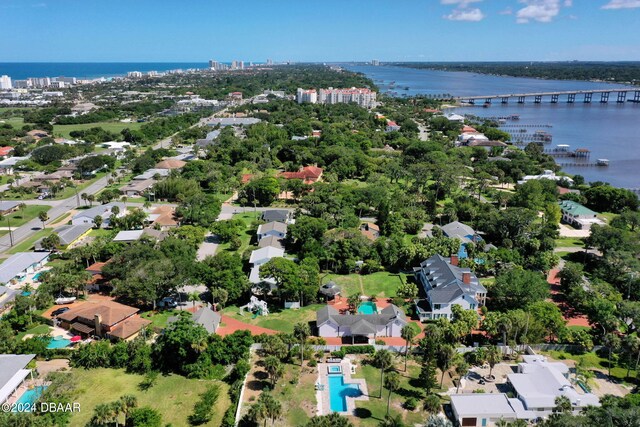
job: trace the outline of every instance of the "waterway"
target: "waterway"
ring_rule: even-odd
[[[604,181],[616,186],[628,188],[640,188],[640,140],[637,135],[640,125],[640,104],[627,102],[623,104],[616,103],[614,94],[607,104],[599,104],[600,95],[596,93],[591,104],[583,104],[582,95],[578,95],[574,104],[566,104],[566,96],[561,96],[559,104],[551,104],[546,97],[541,104],[534,104],[533,98],[527,99],[527,103],[518,105],[514,98],[506,106],[495,101],[488,109],[481,106],[456,108],[451,111],[461,114],[473,114],[484,117],[514,115],[520,115],[520,121],[508,124],[550,124],[552,128],[539,128],[553,134],[553,142],[544,147],[550,149],[560,144],[568,144],[571,150],[586,148],[591,150],[590,161],[602,158],[610,159],[610,167],[562,167],[565,172],[583,175],[587,181]],[[346,66],[347,69],[363,73],[373,80],[382,92],[394,91],[396,96],[432,95],[449,94],[453,96],[467,96],[518,93],[621,88],[625,85],[596,82],[550,80],[484,75],[474,73],[425,70],[386,66]],[[564,163],[572,160],[563,158],[557,162]]]

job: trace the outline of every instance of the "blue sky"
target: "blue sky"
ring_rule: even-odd
[[[0,0],[0,62],[96,61],[194,61],[243,59],[249,61],[263,61],[269,58],[278,61],[334,61],[379,59],[386,61],[572,60],[640,60],[640,34],[636,31],[640,18],[640,0],[286,0],[154,0]]]

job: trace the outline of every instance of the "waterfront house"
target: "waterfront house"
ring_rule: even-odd
[[[593,224],[604,225],[604,221],[598,218],[597,213],[577,202],[570,200],[563,200],[558,202],[562,213],[562,221],[570,225],[575,228],[582,229],[589,229]]]
[[[449,319],[453,318],[452,306],[458,305],[467,310],[474,310],[485,304],[487,291],[470,269],[458,267],[458,255],[453,255],[449,260],[439,255],[435,255],[421,263],[419,267],[414,268],[416,279],[421,286],[426,297],[415,301],[417,315],[421,321],[432,320],[443,317]]]
[[[318,336],[323,337],[351,337],[353,341],[357,337],[371,339],[378,337],[397,337],[401,336],[401,328],[408,323],[408,321],[403,311],[395,305],[391,304],[377,313],[367,314],[341,314],[333,306],[327,305],[316,312],[317,320]]]

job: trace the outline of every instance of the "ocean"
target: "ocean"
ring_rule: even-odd
[[[14,80],[20,80],[32,77],[75,77],[83,79],[89,79],[101,77],[113,77],[126,75],[129,71],[138,71],[142,72],[155,71],[161,72],[176,69],[201,69],[209,67],[207,62],[124,62],[102,63],[76,63],[68,62],[56,63],[34,62],[32,63],[0,63],[0,75],[7,75]]]
[[[594,95],[594,103],[584,104],[580,94],[573,105],[566,103],[566,97],[561,97],[559,103],[551,104],[547,98],[540,104],[536,104],[529,97],[524,105],[512,100],[506,106],[497,101],[487,108],[480,106],[459,108],[450,110],[462,114],[472,114],[483,117],[519,115],[521,120],[508,124],[550,125],[539,129],[552,133],[553,141],[544,148],[551,149],[560,144],[570,145],[570,150],[585,148],[591,150],[590,163],[600,158],[610,159],[609,167],[563,166],[563,171],[584,176],[587,181],[604,181],[616,186],[628,188],[640,188],[640,146],[637,142],[638,123],[640,123],[640,104],[627,102],[623,104],[616,103],[614,99],[606,104],[599,103],[599,95]],[[581,90],[628,87],[623,85],[598,82],[551,80],[484,75],[474,73],[438,71],[387,66],[347,66],[344,68],[363,73],[373,80],[382,92],[394,91],[399,96],[425,94],[429,95],[448,94],[456,96],[490,95],[494,94]],[[558,163],[572,162],[573,159],[559,158]],[[514,128],[504,129],[513,133]]]

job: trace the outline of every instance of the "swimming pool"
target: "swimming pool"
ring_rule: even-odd
[[[328,373],[333,374],[337,374],[342,373],[342,370],[340,365],[329,365],[328,368]]]
[[[344,384],[344,375],[329,375],[328,378],[330,398],[330,409],[334,412],[343,412],[347,411],[347,397],[358,397],[362,395],[361,391],[358,384]]]
[[[39,272],[34,275],[32,280],[35,281],[39,281],[39,280],[41,276],[42,272]]]
[[[16,402],[16,408],[24,408],[29,406],[36,402],[40,397],[44,391],[47,387],[45,386],[38,386],[28,390],[24,392],[21,396]],[[29,405],[23,405],[27,403]]]
[[[373,314],[377,313],[377,307],[375,303],[370,301],[368,301],[360,304],[358,308],[358,313],[363,314]]]
[[[56,336],[51,340],[47,346],[47,349],[57,349],[64,348],[68,347],[71,343],[72,342],[68,339],[67,339],[62,336]]]

